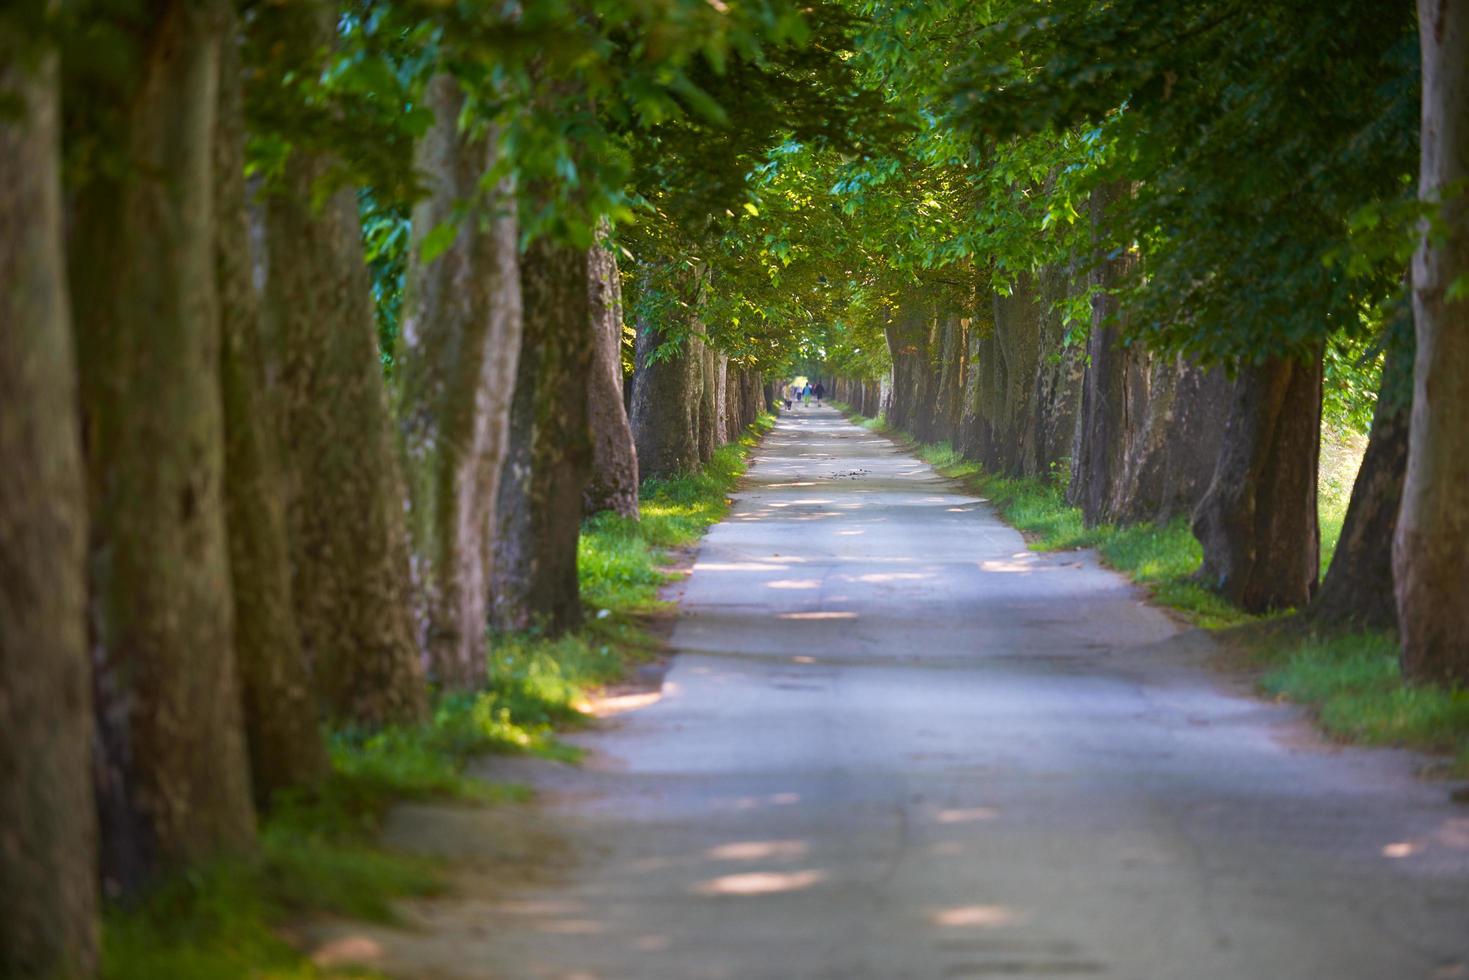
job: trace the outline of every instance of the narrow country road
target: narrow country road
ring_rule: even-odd
[[[484,812],[412,807],[392,821],[397,841],[453,853],[470,881],[483,866],[480,894],[415,906],[407,932],[341,926],[324,949],[371,951],[371,960],[404,976],[587,980],[1107,977],[1123,980],[1394,980],[1469,977],[1469,808],[1451,803],[1447,787],[1415,778],[1413,756],[1321,746],[1291,709],[1252,700],[1203,667],[1209,642],[1143,602],[1137,589],[1081,554],[1035,554],[987,508],[890,443],[826,410],[795,410],[769,436],[729,517],[706,538],[686,587],[662,698],[577,738],[591,753],[581,768],[540,761],[486,762],[488,775],[534,781],[542,802]],[[548,871],[534,865],[540,850],[558,856]]]

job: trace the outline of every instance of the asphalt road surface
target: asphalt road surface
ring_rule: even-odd
[[[1469,807],[1449,801],[1451,787],[1415,776],[1423,760],[1405,753],[1337,749],[1318,742],[1294,709],[1261,702],[1206,667],[1211,642],[1144,603],[1137,589],[1081,553],[1036,554],[980,500],[957,489],[910,455],[829,410],[794,410],[768,436],[730,515],[705,539],[685,588],[662,698],[574,738],[590,752],[581,768],[540,761],[485,763],[488,776],[534,781],[539,803],[482,810],[405,807],[389,827],[395,842],[450,854],[464,871],[459,895],[407,907],[408,930],[325,927],[317,934],[323,961],[361,959],[404,976],[585,980],[1093,977],[1121,980],[1392,980],[1469,977]]]

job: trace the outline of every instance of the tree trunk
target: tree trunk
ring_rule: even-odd
[[[93,974],[97,962],[96,813],[91,779],[93,722],[86,633],[86,504],[76,410],[76,380],[62,238],[58,64],[54,52],[14,52],[1,43],[0,90],[17,98],[18,115],[0,124],[0,304],[0,534],[0,825],[0,973],[7,977],[79,977]]]
[[[1072,280],[1068,268],[1051,265],[1040,272],[1039,304],[1040,346],[1035,382],[1034,472],[1050,480],[1068,471],[1075,436],[1078,408],[1084,376],[1083,354],[1079,345],[1067,343],[1065,326],[1054,305],[1068,294]]]
[[[542,238],[533,241],[521,262],[524,332],[510,421],[510,445],[500,486],[498,534],[495,544],[493,623],[501,631],[521,631],[537,626],[554,635],[579,626],[582,620],[577,565],[577,549],[584,494],[592,463],[592,447],[588,430],[587,397],[594,345],[589,301],[587,251]]]
[[[1035,421],[1038,409],[1036,381],[1040,356],[1040,313],[1033,274],[1021,272],[1008,295],[995,294],[993,335],[995,339],[995,353],[1002,363],[994,420],[994,459],[997,471],[1016,476],[1035,476],[1036,442]]]
[[[225,436],[225,503],[235,615],[234,645],[243,699],[245,730],[255,797],[263,805],[279,790],[313,783],[330,771],[310,675],[301,644],[293,604],[290,563],[273,407],[266,382],[260,304],[254,283],[245,182],[245,140],[238,41],[232,10],[221,54],[219,113],[214,145],[215,268],[219,286],[222,340],[220,364]]]
[[[1099,290],[1094,296],[1075,452],[1069,500],[1081,509],[1086,526],[1094,526],[1112,519],[1111,505],[1124,470],[1129,434],[1139,421],[1140,390],[1145,391],[1146,374],[1138,353],[1123,346],[1118,299],[1111,293],[1129,273],[1136,258],[1129,252],[1099,262],[1091,274],[1092,285]],[[1091,214],[1094,241],[1104,243],[1109,208],[1126,191],[1115,183],[1092,193]]]
[[[959,434],[963,408],[963,397],[967,364],[967,341],[966,332],[968,321],[953,313],[946,313],[939,320],[940,371],[935,414],[934,438],[954,444]]]
[[[498,150],[496,133],[469,135],[458,126],[465,99],[458,82],[446,73],[430,80],[424,103],[434,111],[435,122],[416,147],[416,167],[428,193],[415,207],[398,364],[399,405],[410,496],[409,525],[413,542],[418,634],[435,681],[448,689],[470,690],[479,686],[487,675],[485,647],[496,505],[521,339],[521,300],[512,187],[507,180],[485,191],[479,180],[494,164]],[[425,262],[424,241],[435,228],[457,224],[454,241],[438,257]]]
[[[731,414],[731,393],[737,385],[731,385],[729,357],[721,352],[718,356],[718,362],[716,380],[716,396],[718,416],[716,428],[718,444],[724,445],[737,439],[735,428],[737,419],[735,414]]]
[[[85,185],[76,201],[72,223],[71,289],[75,307],[91,511],[91,620],[98,722],[98,791],[104,879],[114,891],[130,892],[159,872],[254,845],[254,821],[233,645],[231,589],[223,487],[224,441],[220,378],[220,323],[214,259],[213,149],[223,8],[215,4],[151,3],[151,17],[130,23],[131,73],[108,94],[117,109],[115,143],[128,162]]]
[[[715,373],[717,366],[717,354],[704,338],[700,338],[695,368],[699,377],[699,393],[696,416],[697,433],[700,463],[709,463],[718,445],[715,429],[717,415]]]
[[[1469,448],[1469,299],[1450,290],[1469,276],[1469,196],[1463,190],[1469,169],[1469,0],[1418,0],[1423,81],[1419,198],[1437,208],[1447,233],[1441,239],[1425,234],[1413,261],[1414,305],[1417,344],[1406,478],[1394,542],[1394,566],[1404,674],[1412,680],[1469,685],[1469,605],[1464,592],[1469,573]]]
[[[698,442],[693,420],[696,410],[695,364],[690,340],[686,338],[680,348],[670,356],[654,361],[652,355],[666,339],[662,330],[644,318],[637,326],[636,353],[631,424],[641,473],[645,477],[667,477],[693,469],[698,462]]]
[[[423,670],[412,635],[410,571],[399,446],[392,431],[354,189],[342,186],[314,206],[336,163],[325,153],[297,148],[286,161],[279,190],[269,195],[266,210],[267,270],[266,317],[281,359],[282,431],[291,482],[288,517],[295,576],[293,584],[298,620],[326,715],[335,720],[370,726],[421,719],[427,704]],[[252,25],[264,35],[262,47],[285,54],[284,70],[314,70],[317,53],[329,49],[336,34],[330,9],[286,4],[262,10]]]
[[[924,437],[931,404],[930,354],[929,345],[931,326],[926,299],[921,290],[912,287],[903,298],[898,311],[885,327],[893,374],[893,396],[888,421],[894,428],[908,433],[921,441]]]
[[[1164,523],[1178,516],[1191,514],[1211,482],[1229,411],[1232,389],[1222,370],[1202,370],[1180,356],[1154,358],[1146,403],[1139,424],[1130,432],[1122,470],[1108,508],[1109,519],[1125,524],[1150,521]]]
[[[1314,626],[1388,630],[1398,626],[1392,562],[1392,544],[1400,507],[1408,455],[1412,362],[1411,347],[1390,345],[1385,362],[1367,448],[1354,484],[1338,545],[1322,584],[1305,613]]]
[[[630,422],[624,406],[621,354],[623,329],[620,276],[614,252],[600,245],[594,245],[588,257],[589,299],[594,346],[589,377],[588,410],[593,456],[593,465],[585,496],[586,513],[610,510],[630,519],[638,519],[638,462]]]
[[[1317,479],[1323,363],[1318,352],[1309,363],[1278,359],[1242,369],[1235,383],[1230,411],[1211,484],[1193,515],[1193,530],[1203,547],[1204,556],[1198,579],[1247,611],[1258,613],[1307,604],[1319,577],[1319,536],[1317,514]]]

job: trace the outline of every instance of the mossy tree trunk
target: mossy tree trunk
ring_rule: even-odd
[[[224,437],[220,377],[220,321],[216,286],[213,158],[223,6],[183,1],[148,3],[145,17],[117,25],[135,58],[100,98],[111,108],[107,134],[127,163],[81,188],[73,209],[71,270],[91,508],[91,620],[98,722],[98,790],[104,879],[113,891],[130,892],[159,872],[253,846],[255,829],[233,644],[231,588],[224,497]]]
[[[637,325],[636,354],[631,422],[641,474],[645,477],[666,477],[692,469],[699,460],[698,438],[694,422],[697,410],[697,368],[691,341],[688,337],[672,355],[655,359],[654,354],[668,338],[658,326],[643,317]]]
[[[1413,261],[1413,302],[1417,343],[1406,477],[1394,544],[1394,567],[1404,673],[1409,679],[1469,685],[1469,603],[1464,592],[1469,572],[1469,428],[1469,297],[1450,291],[1469,276],[1469,197],[1463,190],[1469,168],[1469,0],[1418,0],[1422,69],[1420,198],[1438,209],[1447,233],[1440,238],[1425,234]]]
[[[279,187],[269,195],[265,211],[268,270],[266,297],[267,322],[280,360],[281,425],[289,478],[288,519],[295,573],[293,585],[298,621],[326,716],[335,720],[370,726],[421,719],[427,706],[424,676],[411,625],[409,562],[399,447],[390,419],[355,191],[350,186],[331,189],[335,160],[325,153],[299,148],[288,157]],[[262,49],[276,52],[282,61],[268,70],[315,70],[316,58],[334,43],[335,26],[329,9],[289,4],[262,10],[251,25],[262,34]]]
[[[1322,387],[1322,359],[1319,352],[1307,362],[1276,359],[1242,368],[1235,382],[1228,419],[1211,483],[1193,515],[1192,527],[1205,553],[1198,579],[1244,609],[1255,613],[1304,605],[1310,600],[1319,576],[1319,542],[1317,489]]]
[[[1136,258],[1129,253],[1099,261],[1091,274],[1091,285],[1099,291],[1094,295],[1075,451],[1068,499],[1081,509],[1087,527],[1113,519],[1111,507],[1124,471],[1127,448],[1132,428],[1141,420],[1137,412],[1146,383],[1145,366],[1138,352],[1123,345],[1118,299],[1111,292],[1127,275]],[[1116,184],[1092,192],[1091,225],[1099,238],[1113,203],[1126,191]]]
[[[435,681],[449,689],[474,689],[486,675],[486,635],[496,507],[522,332],[522,310],[512,189],[507,182],[485,190],[479,182],[496,160],[495,132],[462,133],[458,122],[465,98],[457,80],[443,73],[429,81],[424,102],[434,111],[434,123],[416,146],[415,165],[428,192],[413,209],[413,231],[398,360],[399,407],[410,501],[409,519],[419,636]],[[458,224],[453,241],[438,257],[425,261],[424,241],[437,228]]]
[[[593,453],[593,464],[586,491],[585,508],[587,513],[609,510],[632,519],[638,518],[638,461],[629,418],[625,408],[621,357],[623,326],[620,276],[615,254],[601,244],[592,247],[588,257],[589,307],[594,346],[589,376],[588,411]]]
[[[1315,626],[1388,630],[1398,626],[1392,563],[1392,545],[1401,502],[1408,455],[1412,360],[1411,343],[1390,344],[1385,361],[1367,447],[1354,483],[1338,544],[1320,588],[1305,613]]]
[[[235,605],[235,654],[240,677],[254,796],[264,805],[277,790],[310,784],[328,773],[329,763],[318,720],[317,705],[294,611],[279,452],[271,392],[267,389],[259,297],[254,286],[245,182],[245,133],[240,83],[240,57],[233,15],[221,51],[220,97],[214,149],[215,267],[219,285],[222,338],[220,364],[225,436],[225,499],[231,576]]]
[[[592,365],[592,329],[588,298],[588,252],[542,237],[532,243],[521,261],[524,333],[511,412],[509,449],[501,479],[494,569],[492,623],[502,631],[520,631],[536,626],[554,634],[577,627],[582,619],[577,567],[577,548],[584,493],[593,460],[587,413],[588,376]]]
[[[79,977],[93,975],[97,960],[96,814],[92,783],[93,716],[86,630],[86,497],[78,433],[75,367],[63,245],[60,157],[59,87],[56,55],[32,40],[30,51],[17,51],[0,41],[0,90],[16,97],[18,115],[0,124],[0,327],[0,529],[0,828],[0,974],[9,977]]]

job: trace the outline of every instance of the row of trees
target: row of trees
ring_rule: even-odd
[[[1463,537],[1469,506],[1454,437],[1469,411],[1458,384],[1454,342],[1469,308],[1464,131],[1465,4],[1361,5],[1327,14],[1290,4],[1195,4],[1160,13],[1151,3],[937,6],[873,34],[876,61],[927,117],[904,153],[886,162],[809,161],[834,180],[826,198],[853,218],[821,233],[855,235],[869,253],[887,247],[879,272],[861,281],[871,299],[828,333],[828,359],[843,376],[838,396],[925,439],[946,439],[995,473],[1060,478],[1089,525],[1189,518],[1205,555],[1198,578],[1249,611],[1299,608],[1318,627],[1399,628],[1404,673],[1414,681],[1469,683],[1469,635],[1462,615]],[[1316,487],[1322,414],[1371,431],[1334,562],[1321,582]],[[884,343],[891,366],[881,393],[870,382],[887,368],[872,349]],[[828,223],[793,211],[786,225]]]
[[[576,543],[583,514],[609,509],[636,520],[639,478],[696,467],[764,410],[761,375],[779,358],[779,341],[733,344],[700,321],[698,296],[708,284],[698,251],[743,200],[743,169],[816,106],[810,140],[838,133],[858,92],[842,59],[849,18],[758,2],[735,11],[700,2],[531,5],[130,0],[18,9],[0,19],[0,516],[0,974],[81,977],[97,967],[97,895],[127,900],[163,875],[254,846],[257,812],[283,790],[313,787],[330,768],[322,731],[422,722],[432,692],[474,688],[485,680],[486,629],[563,631],[580,624]],[[625,371],[624,291],[636,302],[636,370]],[[692,180],[717,155],[721,170]]]

